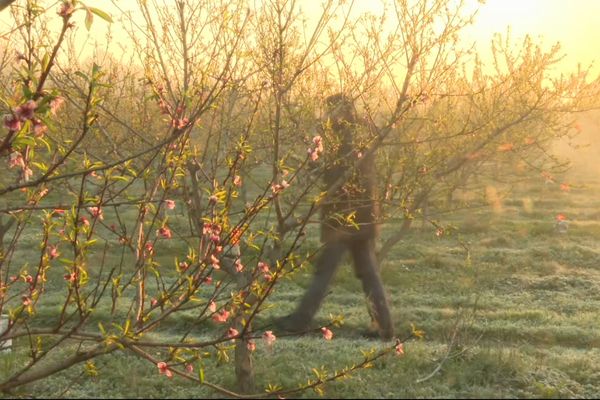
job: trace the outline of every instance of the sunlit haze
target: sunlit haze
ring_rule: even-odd
[[[541,40],[545,46],[550,46],[557,42],[561,44],[562,51],[566,56],[561,66],[568,69],[573,69],[579,62],[585,67],[598,58],[597,41],[600,37],[600,26],[597,19],[600,14],[600,1],[588,0],[488,0],[485,5],[480,7],[475,25],[471,29],[472,39],[477,41],[480,47],[487,45],[495,32],[506,32],[507,27],[511,28],[511,33],[516,37],[522,37],[528,34],[537,40]],[[600,71],[596,62],[594,63],[594,72]]]
[[[0,0],[0,370],[0,393],[21,398],[462,398],[600,398],[600,0]]]
[[[464,30],[463,37],[465,43],[475,42],[479,50],[485,58],[491,39],[495,33],[506,33],[508,28],[516,41],[529,34],[537,43],[542,43],[546,49],[559,41],[565,58],[560,65],[562,71],[574,70],[579,62],[584,67],[590,66],[598,56],[597,41],[600,37],[600,25],[597,20],[600,13],[600,0],[488,0],[483,3],[473,0],[467,0],[465,10],[470,11],[478,9],[475,24]],[[87,0],[86,4],[108,11],[115,17],[115,25],[112,29],[113,39],[122,45],[127,45],[128,37],[118,25],[119,10],[111,2],[104,0]],[[355,0],[354,13],[369,12],[380,13],[383,8],[380,2],[368,0]],[[100,21],[93,25],[88,38],[88,43],[98,40],[102,42],[107,25]],[[314,7],[316,0],[300,0],[299,4],[310,18],[316,18],[320,7]],[[116,4],[123,10],[131,10],[136,13],[136,0],[117,0]],[[5,10],[0,17],[0,31],[5,31],[11,24],[11,17],[9,12]],[[600,72],[599,66],[595,62],[591,71],[595,73]],[[87,33],[83,33],[80,40],[88,36]],[[78,17],[83,20],[83,14]]]

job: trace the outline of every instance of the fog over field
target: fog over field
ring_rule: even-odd
[[[89,398],[600,398],[600,70],[598,63],[600,1],[590,0],[251,0],[0,0],[0,391],[2,397]]]

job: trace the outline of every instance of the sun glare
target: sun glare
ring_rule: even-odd
[[[476,21],[462,32],[465,43],[476,43],[477,49],[484,54],[489,50],[490,41],[495,33],[506,34],[508,29],[515,41],[519,41],[526,35],[531,36],[536,43],[540,43],[547,48],[560,41],[562,52],[566,57],[560,64],[560,70],[572,70],[580,63],[587,68],[597,57],[597,53],[591,44],[600,39],[600,28],[596,21],[597,17],[600,13],[600,1],[593,0],[511,0],[464,0],[465,15],[477,10]],[[384,8],[383,3],[369,0],[356,0],[353,5],[353,16],[366,12],[380,14]],[[89,35],[81,35],[80,43],[83,44],[87,36],[87,44],[93,44],[94,40],[102,41],[107,29],[106,24],[98,23],[93,25]],[[115,42],[114,51],[127,47],[128,36],[120,26],[112,26],[111,34]],[[320,9],[313,0],[301,0],[297,3],[306,14],[309,20],[318,18]],[[86,4],[103,9],[115,16],[116,25],[118,25],[119,10],[110,2],[103,0],[88,0]],[[12,15],[6,10],[0,14],[0,32],[6,32],[12,25]],[[123,0],[116,2],[121,10],[136,10],[135,1],[129,0]],[[596,64],[592,70],[596,73],[600,72]],[[462,0],[454,0],[455,5]],[[92,54],[85,50],[82,54]]]
[[[562,70],[572,70],[579,63],[586,67],[593,63],[598,56],[596,49],[591,44],[600,39],[600,29],[596,21],[597,17],[600,13],[600,1],[592,0],[572,0],[568,1],[560,0],[488,0],[479,7],[475,24],[466,31],[470,39],[476,42],[480,50],[485,49],[495,33],[505,34],[509,28],[512,36],[516,39],[529,35],[537,42],[549,47],[558,42],[561,44],[561,53],[566,56],[560,65]],[[597,74],[600,70],[596,64],[593,69]]]

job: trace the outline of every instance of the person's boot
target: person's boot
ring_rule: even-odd
[[[311,330],[310,322],[304,317],[296,313],[292,313],[292,314],[278,318],[274,322],[274,326],[276,331],[280,331],[286,333],[298,334],[302,334],[307,332]]]

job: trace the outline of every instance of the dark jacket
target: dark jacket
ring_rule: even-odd
[[[322,218],[321,241],[326,242],[345,240],[374,238],[378,232],[377,222],[379,209],[377,204],[376,187],[376,174],[374,162],[374,155],[366,155],[366,150],[362,149],[362,154],[353,147],[353,138],[356,134],[356,124],[346,121],[339,123],[332,123],[324,132],[325,157],[326,168],[323,176],[324,190],[328,190],[332,185],[336,185],[340,177],[344,178],[343,184],[337,188],[331,197],[325,199],[322,208]],[[352,214],[354,218],[347,218]]]

